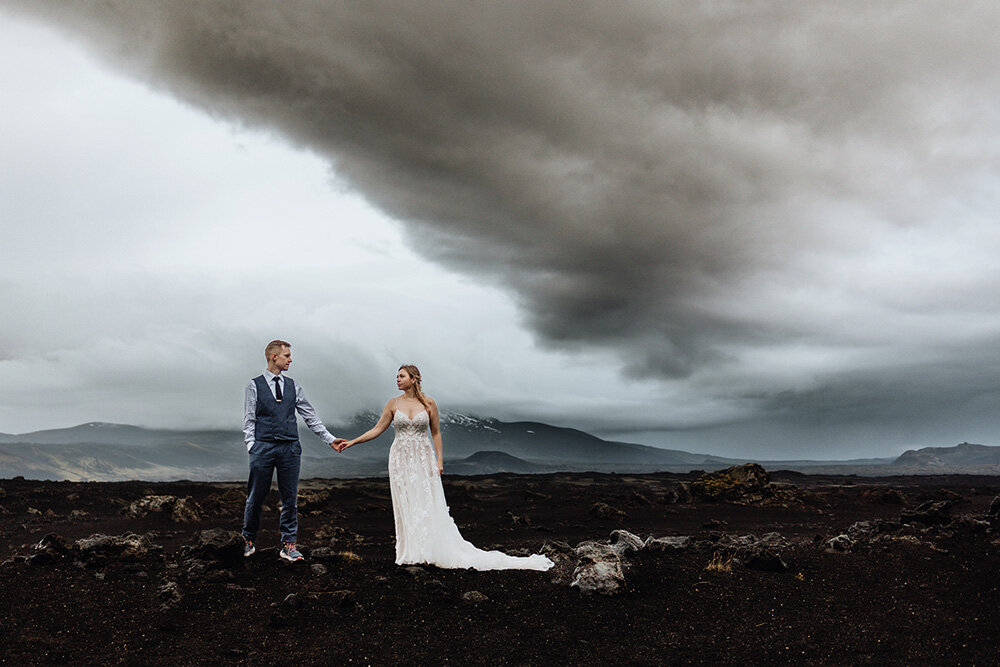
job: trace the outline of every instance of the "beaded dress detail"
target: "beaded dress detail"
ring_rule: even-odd
[[[477,548],[463,538],[448,509],[440,476],[437,469],[434,446],[428,432],[429,416],[425,409],[411,418],[397,409],[393,418],[395,437],[389,452],[389,476],[396,535],[396,564],[430,564],[445,568],[473,568],[478,570],[519,569],[548,570],[553,564],[551,560],[540,554],[523,557],[511,556],[498,551],[485,551]]]

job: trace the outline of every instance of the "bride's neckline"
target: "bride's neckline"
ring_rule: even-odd
[[[428,411],[425,409],[421,410],[416,413],[412,416],[410,416],[399,408],[396,408],[396,413],[401,414],[407,418],[407,420],[412,421],[418,416],[422,413],[426,413]]]

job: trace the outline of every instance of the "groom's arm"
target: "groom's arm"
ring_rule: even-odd
[[[301,386],[296,382],[296,409],[312,432],[327,444],[332,445],[336,439],[326,428],[313,407],[305,397]]]
[[[245,398],[245,410],[243,431],[246,446],[248,451],[252,448],[255,440],[255,432],[257,392],[255,383],[252,379],[246,387]]]

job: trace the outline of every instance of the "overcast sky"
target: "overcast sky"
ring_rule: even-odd
[[[972,441],[1000,445],[1000,260],[1000,81],[995,2],[426,2],[0,1],[0,225],[0,377],[0,432],[21,432],[98,420],[173,427],[239,427],[243,384],[262,367],[262,346],[274,336],[293,341],[293,372],[328,422],[381,405],[392,393],[398,363],[420,364],[428,391],[447,410],[573,426],[605,436],[703,452],[755,458],[887,456],[911,447]]]

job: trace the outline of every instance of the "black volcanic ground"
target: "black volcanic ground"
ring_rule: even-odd
[[[697,475],[562,474],[444,478],[449,504],[466,537],[482,547],[550,552],[559,564],[554,572],[482,572],[396,567],[393,562],[392,516],[386,479],[311,480],[303,484],[300,538],[310,558],[306,563],[288,565],[277,560],[274,504],[265,515],[262,549],[250,562],[232,556],[229,530],[238,529],[243,497],[241,485],[197,483],[83,483],[0,480],[0,661],[7,663],[247,664],[416,663],[561,664],[571,663],[996,664],[1000,622],[1000,547],[987,510],[1000,489],[1000,478],[964,476],[869,478],[773,474],[768,492],[716,503],[690,493]],[[568,584],[587,562],[574,547],[589,539],[610,554],[615,528],[645,538],[691,537],[620,550],[625,582],[612,594],[586,593]],[[160,508],[141,517],[125,514],[135,501]],[[86,539],[96,534],[124,536],[131,533],[144,537]],[[838,551],[827,542],[845,532]]]

